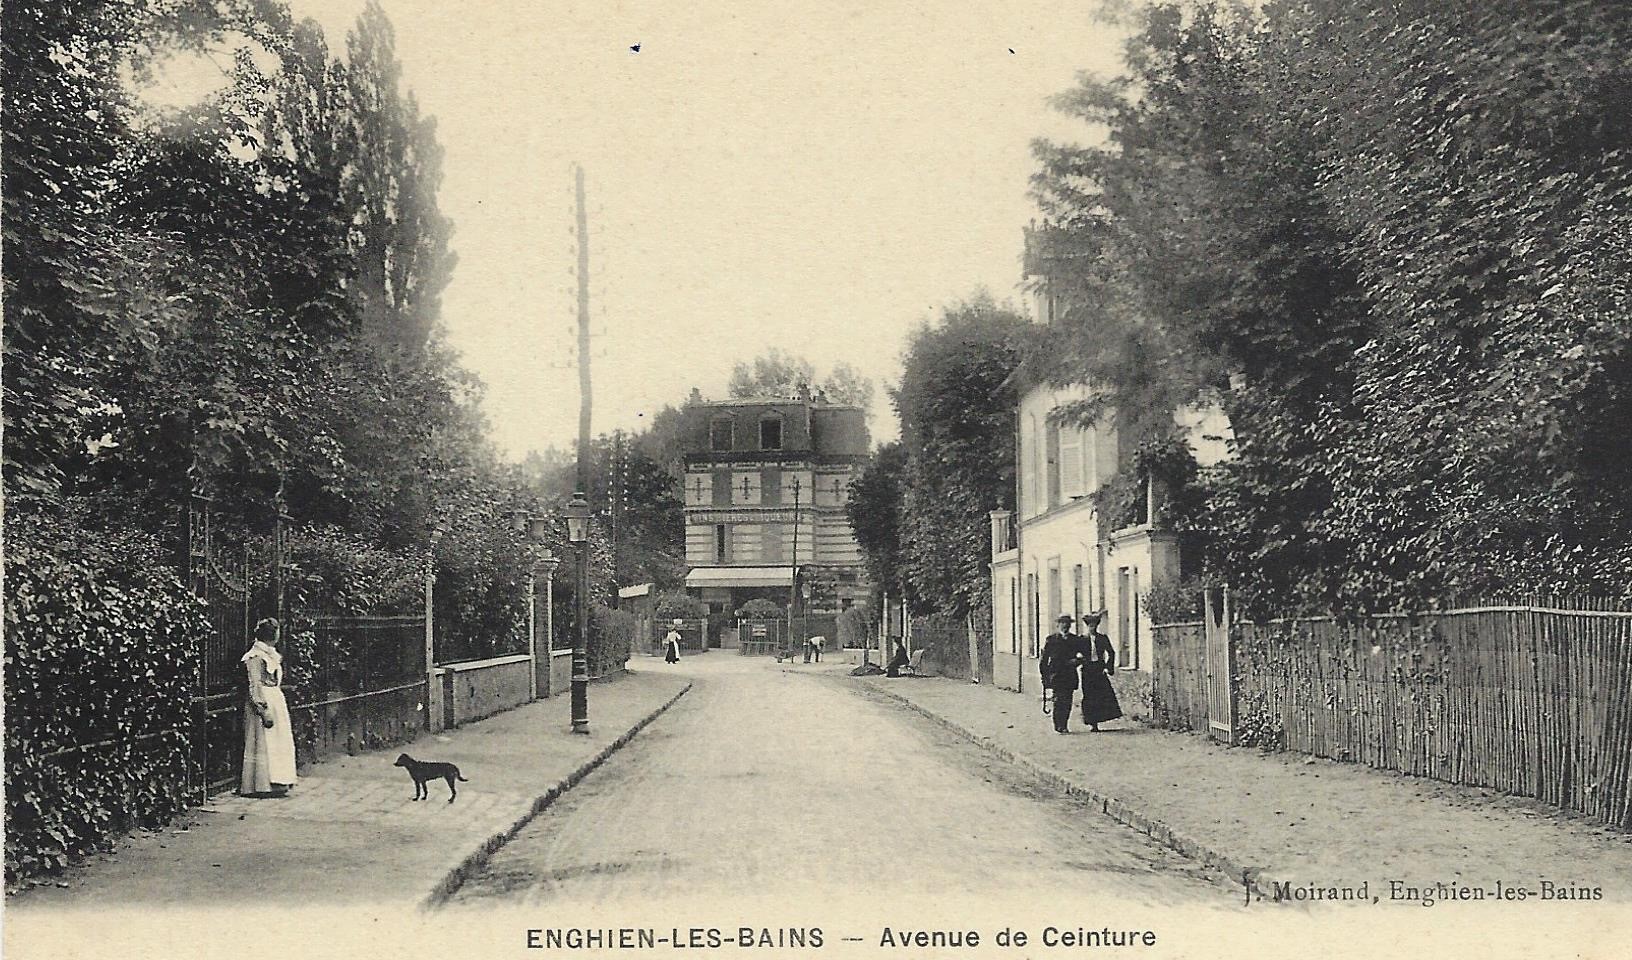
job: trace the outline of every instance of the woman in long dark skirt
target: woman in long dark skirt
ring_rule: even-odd
[[[1116,671],[1116,655],[1108,637],[1098,629],[1103,617],[1103,610],[1082,617],[1088,635],[1084,638],[1085,658],[1082,668],[1082,714],[1091,731],[1097,732],[1101,723],[1124,716],[1109,677]]]

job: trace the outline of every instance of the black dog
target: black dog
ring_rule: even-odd
[[[452,763],[418,761],[403,753],[396,759],[394,766],[405,767],[414,781],[416,792],[413,800],[428,799],[428,782],[440,777],[445,780],[450,790],[449,804],[453,803],[457,795],[455,781],[469,781],[460,774],[457,767]]]

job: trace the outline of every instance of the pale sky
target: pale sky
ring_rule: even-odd
[[[1019,304],[1021,228],[1036,214],[1026,195],[1034,137],[1081,140],[1091,133],[1048,109],[1046,99],[1072,85],[1076,71],[1115,72],[1121,41],[1082,4],[1039,2],[976,5],[922,2],[662,3],[383,0],[396,30],[405,83],[437,120],[446,155],[441,207],[454,220],[459,266],[444,298],[444,322],[465,363],[488,384],[485,405],[499,447],[512,458],[549,445],[570,446],[577,430],[578,390],[571,359],[575,315],[570,163],[586,166],[590,201],[594,324],[594,429],[635,428],[665,403],[681,403],[693,385],[720,398],[733,363],[778,347],[810,358],[820,374],[842,360],[884,385],[897,381],[905,338],[914,325],[982,286]],[[363,0],[292,0],[296,14],[318,19],[337,52]],[[872,418],[875,438],[895,435],[895,420],[881,389]]]

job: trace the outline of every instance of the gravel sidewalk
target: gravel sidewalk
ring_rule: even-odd
[[[6,899],[8,942],[18,919],[61,911],[171,907],[363,905],[399,909],[420,905],[482,857],[496,838],[503,837],[690,688],[686,680],[659,672],[636,660],[637,671],[589,687],[591,734],[571,735],[569,696],[540,700],[443,734],[424,735],[404,747],[333,759],[311,766],[287,799],[251,799],[225,794],[161,830],[138,833],[121,842],[115,852],[93,858],[54,883],[22,891]],[[429,802],[412,802],[413,782],[393,761],[404,750],[417,758],[456,763],[467,780],[451,805],[442,781],[431,782]]]
[[[1521,798],[1292,754],[1266,754],[1250,748],[1227,748],[1199,736],[1167,732],[1122,719],[1091,733],[1073,716],[1071,735],[1057,736],[1035,698],[990,686],[935,678],[843,678],[879,689],[983,745],[1105,806],[1108,814],[1240,879],[1245,875],[1266,899],[1273,896],[1275,883],[1349,889],[1368,882],[1368,893],[1384,902],[1421,902],[1392,895],[1391,880],[1417,887],[1496,889],[1522,887],[1530,900],[1545,900],[1544,881],[1555,892],[1598,887],[1603,903],[1632,904],[1632,836]]]

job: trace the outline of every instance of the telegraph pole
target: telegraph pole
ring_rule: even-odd
[[[584,168],[577,164],[575,171],[577,259],[578,359],[580,390],[580,407],[575,500],[583,503],[589,489],[589,461],[592,400],[590,362],[589,244]],[[573,732],[588,734],[587,689],[588,678],[587,643],[590,621],[590,592],[589,559],[591,544],[586,528],[585,538],[578,546],[578,587],[577,591],[578,622],[572,658],[571,697],[571,723]]]
[[[621,428],[613,432],[609,453],[607,484],[609,522],[614,584],[621,585],[619,555],[619,514],[623,499],[626,464],[623,452],[624,437]]]
[[[798,566],[799,509],[801,486],[800,478],[796,473],[791,484],[793,496],[793,529],[791,563],[790,598],[788,624],[788,638],[790,655],[794,652],[794,617],[799,597]]]

